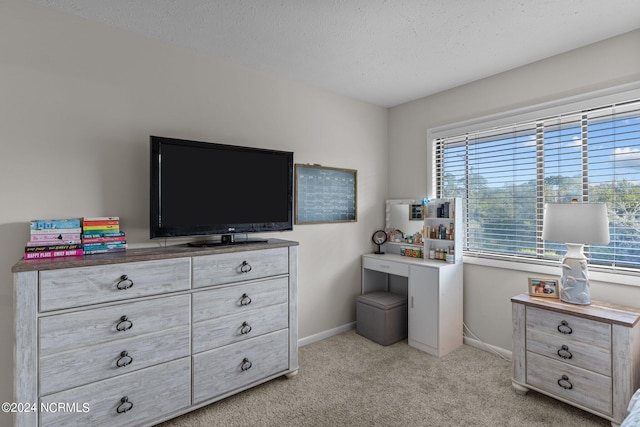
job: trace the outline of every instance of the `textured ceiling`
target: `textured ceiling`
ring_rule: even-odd
[[[435,93],[630,31],[640,27],[640,0],[302,0],[31,0],[36,3],[203,52],[240,64],[382,106],[392,106]],[[629,54],[639,55],[640,49]]]

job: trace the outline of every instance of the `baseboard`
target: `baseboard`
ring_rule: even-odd
[[[348,331],[356,327],[356,322],[352,322],[329,330],[327,330],[298,340],[298,346],[300,347],[334,336]]]
[[[356,327],[356,322],[352,322],[332,329],[321,332],[298,340],[298,346],[301,347],[348,331]],[[464,337],[464,344],[472,346],[481,350],[500,355],[502,357],[508,360],[512,360],[512,352],[502,348],[488,344],[473,338],[468,337]]]
[[[497,354],[504,358],[508,360],[512,360],[512,352],[508,350],[485,343],[476,339],[464,336],[463,343],[491,353]]]

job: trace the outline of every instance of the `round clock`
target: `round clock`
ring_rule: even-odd
[[[385,253],[381,251],[380,246],[386,242],[387,240],[387,235],[385,231],[383,230],[377,230],[372,236],[372,240],[378,247],[377,251],[374,253],[378,254],[382,254]]]

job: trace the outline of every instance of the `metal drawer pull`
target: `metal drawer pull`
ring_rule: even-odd
[[[564,345],[562,345],[561,350],[560,348],[557,352],[558,356],[564,359],[571,359],[572,357],[572,353],[569,351],[568,346]]]
[[[573,387],[572,383],[570,382],[568,377],[565,375],[563,375],[557,382],[559,386],[567,390],[571,390]]]
[[[247,273],[251,271],[252,269],[251,265],[250,265],[246,260],[242,262],[242,264],[240,268],[241,273]]]
[[[116,409],[118,414],[125,413],[129,411],[134,407],[133,403],[129,401],[127,396],[123,396],[120,401],[120,405]]]
[[[119,331],[124,331],[128,330],[132,328],[133,324],[128,318],[126,315],[120,318],[120,320],[116,326],[116,330]]]
[[[240,330],[241,334],[247,334],[252,331],[252,327],[245,321],[242,325]]]
[[[122,275],[116,286],[118,290],[125,290],[130,288],[133,287],[134,282],[130,279],[129,279],[127,275]]]
[[[563,320],[559,326],[558,324],[557,330],[561,333],[566,334],[570,334],[573,332],[571,327],[568,326],[568,322],[564,320]]]
[[[241,369],[242,371],[246,371],[250,369],[252,367],[252,363],[246,358],[244,358],[241,365]]]
[[[127,351],[122,351],[120,354],[120,358],[117,360],[116,365],[118,367],[124,367],[131,364],[133,360],[134,359],[130,356],[129,356]]]
[[[252,301],[250,297],[245,293],[244,293],[241,298],[240,304],[243,306],[247,306],[247,305],[251,304]]]

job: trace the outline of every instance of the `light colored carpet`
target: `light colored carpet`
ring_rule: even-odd
[[[356,334],[354,329],[348,332],[299,348],[300,371],[293,379],[279,378],[162,424],[161,427],[248,426],[509,426],[552,426],[573,427],[610,426],[608,421],[532,391],[525,396],[517,395],[511,386],[511,363],[485,351],[465,345],[440,359],[410,347],[404,341],[384,347]]]

